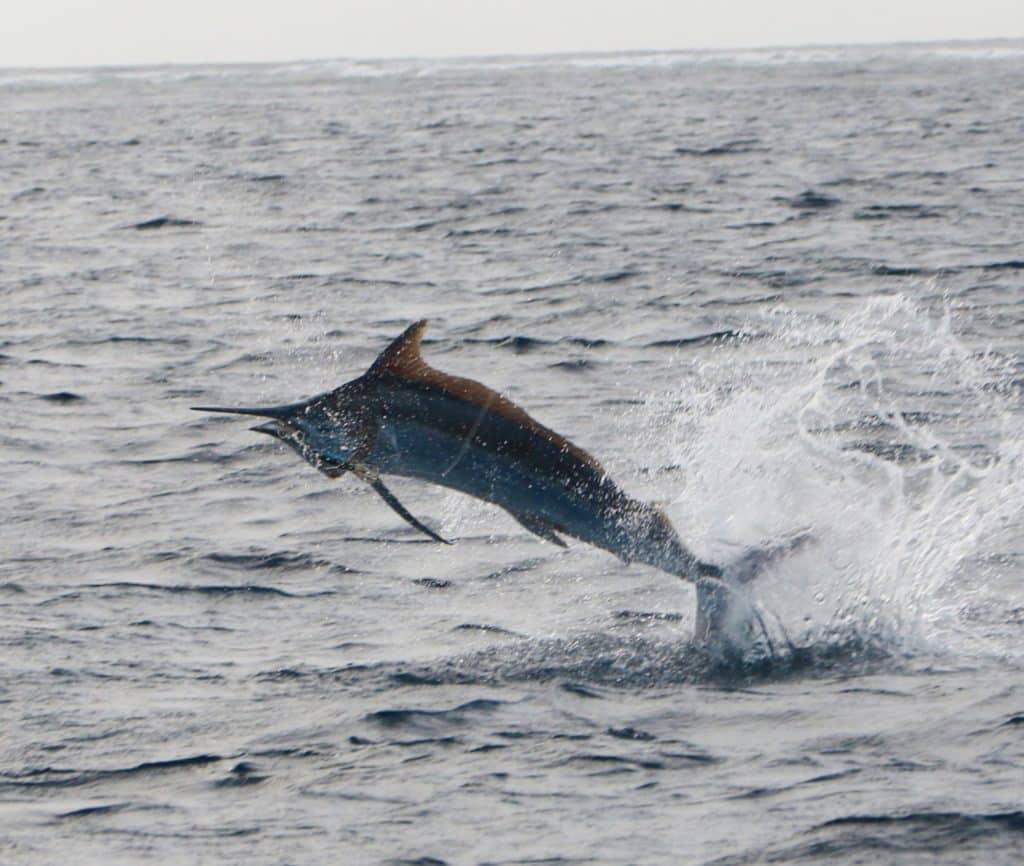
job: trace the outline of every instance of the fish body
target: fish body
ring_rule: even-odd
[[[201,410],[256,415],[272,419],[252,429],[283,441],[330,478],[350,472],[370,483],[402,517],[438,541],[443,539],[407,512],[381,482],[380,475],[406,476],[453,489],[503,508],[528,530],[548,541],[565,547],[565,535],[611,552],[625,562],[641,562],[698,584],[697,636],[708,638],[720,632],[736,592],[725,584],[721,567],[701,561],[685,546],[666,516],[655,506],[636,500],[623,491],[591,455],[541,423],[503,396],[476,381],[446,374],[429,367],[421,357],[421,341],[427,322],[413,324],[382,353],[366,373],[332,391],[301,402],[277,407],[249,408],[196,407]]]

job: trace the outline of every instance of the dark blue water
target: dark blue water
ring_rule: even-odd
[[[0,553],[0,859],[4,863],[498,864],[1019,863],[1024,850],[1024,518],[1024,242],[1024,45],[996,44],[497,61],[350,63],[0,74]],[[192,414],[192,404],[282,403],[320,392],[361,373],[390,339],[418,317],[431,318],[424,355],[438,369],[483,380],[595,455],[629,494],[660,503],[698,554],[721,562],[750,544],[807,526],[817,539],[757,582],[778,651],[722,667],[691,642],[694,600],[688,584],[577,543],[563,551],[529,535],[501,511],[437,488],[396,479],[393,489],[414,513],[459,543],[445,548],[419,535],[354,478],[331,482],[238,419]]]

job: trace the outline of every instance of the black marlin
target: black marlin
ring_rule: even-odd
[[[727,568],[699,560],[682,542],[666,515],[653,505],[638,501],[621,490],[592,455],[531,417],[523,409],[481,383],[434,370],[421,358],[421,340],[428,323],[422,320],[410,326],[388,346],[364,374],[327,393],[289,405],[255,408],[195,407],[199,411],[254,415],[273,419],[252,429],[283,441],[330,479],[349,472],[370,484],[404,520],[437,541],[448,543],[404,508],[379,477],[388,474],[417,478],[456,490],[506,509],[523,527],[545,540],[565,548],[564,534],[609,551],[625,562],[642,562],[696,583],[698,597],[697,638],[720,637],[728,622],[743,620],[741,630],[747,629],[754,610],[739,600],[738,586],[747,581],[768,562],[800,542],[799,538],[774,548],[755,551]]]

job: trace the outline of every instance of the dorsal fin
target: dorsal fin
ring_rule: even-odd
[[[505,418],[540,436],[556,447],[570,454],[603,477],[605,471],[594,458],[582,449],[532,418],[527,412],[497,392],[477,381],[447,374],[430,367],[421,357],[421,341],[428,324],[427,320],[420,320],[410,326],[381,353],[370,368],[367,375],[385,377],[392,376],[425,384],[438,389],[448,395]]]
[[[370,372],[376,374],[413,377],[422,372],[426,365],[421,356],[421,339],[429,323],[425,319],[412,324],[400,335],[379,355],[370,368]]]

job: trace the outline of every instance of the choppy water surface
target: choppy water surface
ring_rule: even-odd
[[[995,45],[435,63],[337,64],[0,74],[0,294],[0,545],[0,858],[5,863],[497,864],[1018,863],[1024,850],[1024,562],[1022,397],[1024,330],[1024,47]],[[409,481],[393,485],[413,512],[459,540],[451,549],[424,540],[354,479],[330,482],[237,419],[191,414],[191,404],[283,402],[322,391],[358,374],[407,323],[430,317],[426,357],[439,368],[487,381],[596,455],[629,492],[661,503],[700,555],[722,559],[762,539],[809,525],[818,540],[758,583],[779,652],[718,668],[690,641],[694,602],[688,585],[577,544],[564,551],[535,539],[494,508]]]

